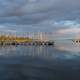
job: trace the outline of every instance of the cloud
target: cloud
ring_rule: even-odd
[[[60,19],[65,20],[63,19],[68,20],[73,20],[78,19],[80,18],[79,13],[80,15],[80,9],[79,11],[80,5],[80,0],[3,0],[5,1],[1,0],[0,1],[0,17],[7,17],[8,20],[8,16],[10,18],[11,16],[11,19],[9,20],[8,21],[9,21],[12,19],[13,22],[13,19],[16,24],[16,22],[20,24],[20,23],[25,24],[23,23],[28,24],[28,23],[30,24],[32,23],[33,24],[37,22],[38,22],[51,18],[53,18],[53,20],[62,20]],[[12,17],[16,17],[16,19],[14,18]],[[5,19],[3,20],[5,21]],[[17,22],[16,20],[17,18]],[[6,19],[6,23],[7,21]]]
[[[65,36],[63,37],[68,36],[73,36],[73,34],[75,34],[79,33],[80,29],[80,0],[0,0],[0,24],[2,27],[1,29],[0,27],[0,32],[3,31],[4,33],[6,29],[8,31],[6,32],[11,32],[15,33],[14,32],[20,33],[29,32],[27,31],[32,32],[39,32],[37,31],[46,32],[52,32],[54,37],[58,36],[57,37]]]
[[[75,33],[80,33],[80,28],[70,28],[68,29],[62,29],[57,31],[58,33],[63,34],[69,34],[72,33],[70,34]]]
[[[35,33],[40,32],[44,32],[45,34],[45,31],[47,35],[48,34],[52,35],[53,38],[69,38],[75,36],[75,35],[80,33],[80,26],[79,28],[80,24],[78,22],[74,21],[68,21],[70,20],[55,22],[57,21],[53,21],[53,19],[51,20],[46,20],[41,22],[37,24],[23,24],[25,25],[21,24],[23,25],[19,24],[11,24],[7,23],[3,24],[0,25],[1,26],[0,31],[1,32],[10,33],[15,34],[13,33],[21,35],[22,34],[27,34],[27,32],[29,32],[33,33],[34,32]]]

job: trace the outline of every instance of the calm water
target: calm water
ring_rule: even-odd
[[[80,80],[80,45],[75,44],[69,41],[57,41],[54,47],[52,46],[16,46],[18,47],[12,46],[0,47],[0,80]]]

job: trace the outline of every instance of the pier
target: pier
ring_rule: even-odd
[[[38,42],[34,41],[36,42],[28,42],[18,43],[14,43],[16,42],[9,44],[12,45],[19,45],[32,46],[53,46],[54,44],[54,42],[49,42],[51,41],[45,42],[40,42],[36,41]]]
[[[76,43],[80,44],[80,39],[71,40],[74,41],[72,42]]]
[[[14,35],[0,35],[0,44],[1,46],[5,46],[5,45],[25,45],[25,46],[31,45],[31,46],[54,46],[54,41],[49,39],[50,37],[49,37],[49,34],[48,37],[44,34],[43,33],[38,33],[38,35],[37,36],[33,35],[33,36],[31,34],[26,36],[14,36]],[[30,36],[31,35],[31,36]],[[49,37],[49,38],[48,37]]]
[[[80,36],[78,35],[73,38],[75,39],[70,39],[74,42],[72,43],[79,44],[80,44]]]

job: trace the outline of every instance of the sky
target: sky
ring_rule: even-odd
[[[72,38],[76,36],[79,36],[80,30],[80,0],[0,0],[0,34],[6,33],[6,34],[8,33],[15,34],[17,33],[18,35],[23,34],[27,32],[45,32],[50,33],[50,31],[53,35],[53,38],[59,39],[62,38]]]

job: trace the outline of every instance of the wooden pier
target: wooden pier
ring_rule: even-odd
[[[45,42],[40,42],[36,41],[38,42],[34,41],[36,42],[23,42],[19,43],[15,42],[0,42],[0,45],[4,46],[3,45],[5,46],[8,45],[18,45],[31,46],[54,46],[54,42],[49,42],[51,41]]]
[[[10,35],[0,35],[0,45],[4,46],[2,45],[6,46],[4,45],[24,45],[28,46],[28,45],[41,46],[53,46],[54,45],[54,41],[48,40],[48,38],[47,38],[41,33],[38,35],[37,36],[35,40],[35,34],[34,37],[30,37],[26,36],[25,38],[24,36],[22,37],[16,36],[12,35],[14,36]]]
[[[80,39],[71,40],[74,41],[72,42],[76,43],[80,44]]]

